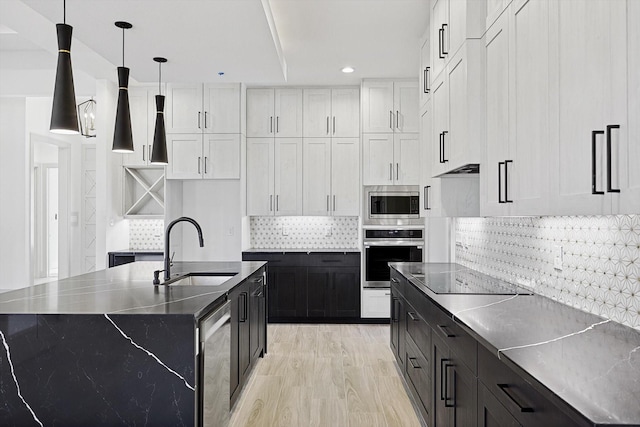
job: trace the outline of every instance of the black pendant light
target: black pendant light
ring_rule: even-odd
[[[116,27],[121,28],[123,36],[123,66],[117,68],[119,89],[115,123],[114,137],[113,142],[112,151],[120,153],[129,153],[134,151],[129,102],[128,90],[129,68],[124,67],[124,30],[132,28],[132,24],[122,21],[115,22]]]
[[[63,24],[56,24],[58,47],[58,56],[51,118],[50,125],[50,131],[54,133],[65,134],[75,134],[79,133],[78,121],[70,52],[73,27],[66,24],[66,2],[63,1]]]
[[[166,63],[168,59],[161,57],[154,57],[153,60],[159,64],[159,94],[155,96],[157,113],[156,114],[156,118],[153,142],[151,158],[151,164],[161,164],[165,165],[168,164],[168,158],[166,140],[165,124],[163,110],[164,110],[165,96],[161,95],[161,67],[162,63]]]

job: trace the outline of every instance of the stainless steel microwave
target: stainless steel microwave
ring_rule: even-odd
[[[412,222],[410,220],[420,218],[420,194],[418,186],[368,186],[364,188],[366,212],[365,224],[406,223]]]

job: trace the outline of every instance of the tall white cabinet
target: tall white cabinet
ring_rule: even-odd
[[[165,112],[166,119],[167,145],[169,160],[167,167],[167,179],[240,179],[241,136],[243,99],[240,84],[167,84],[167,90]]]

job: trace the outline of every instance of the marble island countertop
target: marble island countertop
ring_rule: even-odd
[[[408,279],[411,284],[444,310],[482,345],[516,370],[530,375],[542,386],[566,402],[596,425],[640,425],[640,331],[568,306],[539,295],[499,295],[435,294],[418,278],[429,269],[430,264],[416,263],[394,263],[390,265]],[[469,269],[457,264],[450,264],[450,271]]]
[[[82,275],[11,291],[0,294],[0,313],[7,314],[165,314],[188,314],[197,316],[206,311],[230,290],[260,268],[265,262],[175,262],[171,270],[172,278],[190,274],[236,274],[220,286],[156,286],[152,284],[154,270],[162,270],[163,262],[152,261],[131,263]]]

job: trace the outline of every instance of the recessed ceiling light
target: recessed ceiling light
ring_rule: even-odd
[[[225,73],[222,71],[221,71],[217,73],[219,76],[223,76]]]
[[[344,73],[351,73],[355,71],[355,69],[353,67],[347,66],[342,69],[343,74]]]

